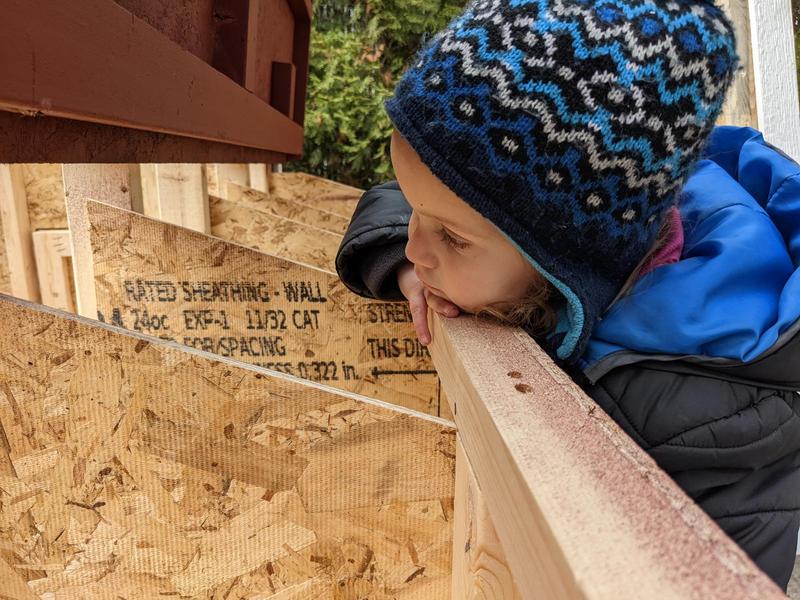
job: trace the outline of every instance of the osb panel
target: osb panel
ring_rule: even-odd
[[[241,246],[91,201],[88,205],[99,317],[107,321],[148,334],[165,337],[203,350],[324,383],[434,415],[439,415],[439,382],[427,349],[417,341],[407,303],[368,300],[351,293],[336,275],[288,261]]]
[[[47,229],[67,229],[67,223],[63,177],[61,164],[39,163],[40,164],[22,164],[22,170],[30,221],[32,230]]]
[[[306,205],[336,213],[349,219],[353,213],[363,190],[316,176],[300,172],[270,172],[268,175],[270,195],[287,198],[298,201]]]
[[[41,310],[2,297],[0,311],[5,333],[0,339],[0,555],[39,597],[84,599],[182,597],[200,598],[448,599],[451,562],[454,430],[443,422],[247,367],[240,367],[167,343],[132,335],[76,317]]]
[[[251,207],[245,204],[209,197],[209,207],[211,215],[211,231],[212,235],[297,262],[302,263],[335,273],[335,257],[342,239],[341,235]]]
[[[347,229],[349,222],[348,218],[329,211],[302,204],[295,200],[273,196],[255,189],[240,186],[228,182],[228,200],[237,202],[250,204],[262,210],[266,210],[278,216],[290,219],[343,235]]]

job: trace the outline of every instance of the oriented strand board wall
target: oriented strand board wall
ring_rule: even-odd
[[[218,354],[324,383],[434,415],[440,415],[440,385],[428,351],[417,339],[406,302],[383,302],[362,298],[349,291],[335,274],[294,263],[235,244],[98,203],[87,204],[90,225],[98,308],[104,320],[154,336],[161,336]]]
[[[0,297],[0,356],[0,570],[4,593],[25,582],[36,597],[96,599],[181,597],[200,598],[266,598],[278,593],[283,600],[366,598],[386,600],[396,598],[448,600],[451,558],[455,430],[445,422],[232,363],[74,317],[46,312]]]
[[[219,238],[235,242],[268,253],[335,273],[335,257],[342,240],[341,235],[321,228],[279,216],[251,205],[209,197],[211,220],[211,234]]]

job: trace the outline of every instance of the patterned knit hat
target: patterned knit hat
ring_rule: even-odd
[[[708,0],[482,0],[473,2],[421,50],[385,105],[391,121],[428,167],[455,194],[495,224],[567,299],[553,352],[566,362],[574,362],[582,353],[594,325],[655,240],[661,222],[698,157],[718,115],[738,62],[733,29],[723,12]]]

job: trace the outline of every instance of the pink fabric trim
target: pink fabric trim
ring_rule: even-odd
[[[673,206],[670,211],[667,217],[670,221],[668,239],[667,243],[651,258],[641,270],[640,277],[660,266],[678,262],[680,259],[684,243],[684,232],[680,212],[677,206]]]

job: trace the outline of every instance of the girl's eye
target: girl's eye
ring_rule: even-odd
[[[462,241],[452,236],[445,228],[440,226],[439,233],[442,241],[446,243],[451,247],[459,249],[463,249],[467,248],[470,244],[468,242]]]

